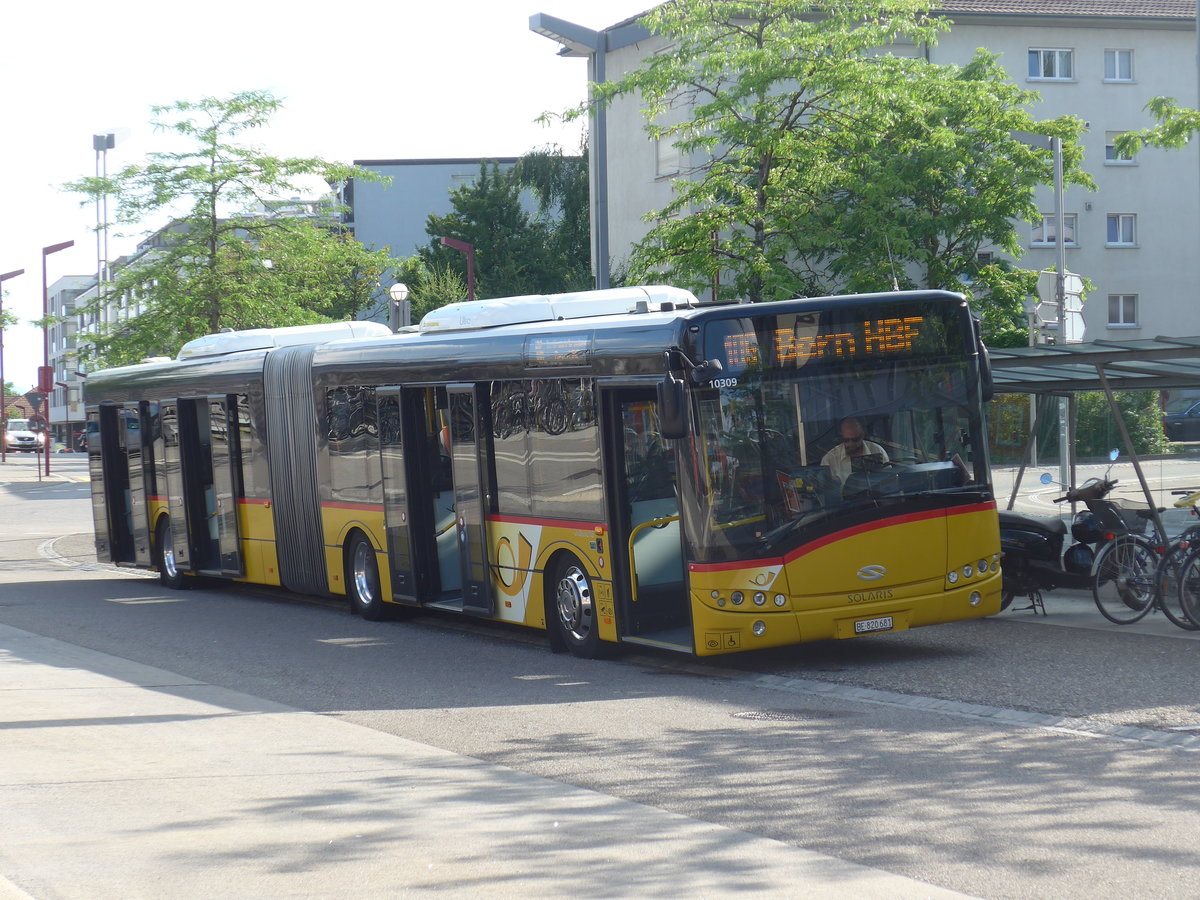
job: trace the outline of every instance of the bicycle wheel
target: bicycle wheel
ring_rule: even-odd
[[[1144,539],[1133,535],[1122,535],[1104,546],[1098,553],[1092,570],[1093,594],[1098,610],[1108,619],[1117,624],[1131,624],[1146,615],[1154,605],[1155,593],[1155,553],[1152,545]]]
[[[1179,576],[1178,594],[1179,606],[1187,619],[1195,626],[1200,627],[1200,547],[1190,553],[1181,568]]]
[[[1176,626],[1188,630],[1196,630],[1197,626],[1186,614],[1182,603],[1181,580],[1182,572],[1190,554],[1194,552],[1196,536],[1191,536],[1185,541],[1181,540],[1173,543],[1163,555],[1157,566],[1155,577],[1158,604],[1168,619]]]

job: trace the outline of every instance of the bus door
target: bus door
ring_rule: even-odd
[[[603,404],[607,450],[612,553],[622,640],[691,652],[693,648],[691,610],[684,569],[675,451],[672,443],[661,436],[658,425],[656,392],[652,389],[606,389]]]
[[[231,406],[227,397],[219,395],[195,400],[179,400],[178,419],[183,481],[183,501],[187,511],[188,535],[194,568],[204,574],[243,575],[238,526],[238,500],[240,496],[240,454],[238,444],[238,430],[229,417]]]
[[[104,406],[88,411],[88,425],[89,439],[87,445],[89,477],[92,485],[92,508],[97,558],[101,560],[112,560],[116,558],[112,552],[118,537],[113,533],[110,523],[110,505],[108,501],[111,491],[106,474],[106,460],[112,456],[103,452],[104,434],[113,427],[110,417],[104,411]],[[103,431],[100,423],[103,419],[107,423]]]
[[[448,385],[449,446],[454,492],[454,503],[461,574],[463,611],[486,616],[494,612],[488,565],[486,530],[492,495],[487,474],[490,470],[488,439],[491,430],[483,419],[491,408],[481,397],[474,384]]]
[[[391,571],[392,600],[415,606],[427,595],[428,567],[417,564],[418,550],[414,542],[415,534],[428,521],[420,509],[421,498],[410,493],[407,464],[419,462],[407,458],[406,451],[409,446],[417,448],[425,434],[424,389],[409,390],[394,387],[377,389],[379,440],[389,564]],[[414,465],[416,472],[429,471],[425,466]],[[416,478],[418,485],[422,476],[418,474]]]
[[[120,414],[123,447],[128,471],[128,514],[130,518],[133,538],[133,561],[140,566],[149,566],[151,562],[148,503],[151,491],[147,487],[153,476],[152,448],[149,435],[147,411],[144,404],[134,403],[122,407]]]
[[[137,403],[124,406],[101,406],[99,410],[100,424],[100,452],[105,497],[107,501],[106,527],[109,559],[116,563],[150,565],[150,556],[145,471],[143,466],[142,421],[141,411]]]
[[[187,503],[185,503],[184,482],[180,446],[178,405],[176,401],[166,401],[161,404],[162,468],[166,487],[168,512],[172,525],[170,537],[177,567],[183,572],[191,569],[191,560]]]

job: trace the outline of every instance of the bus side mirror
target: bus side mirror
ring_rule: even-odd
[[[714,358],[700,363],[691,370],[691,377],[694,383],[700,385],[707,384],[720,375],[723,371],[723,365],[719,359]]]
[[[664,439],[682,439],[687,433],[686,394],[684,382],[669,371],[657,386],[659,429]]]
[[[995,391],[989,352],[982,339],[979,319],[972,318],[972,328],[978,355],[982,400],[986,403],[994,398]]]

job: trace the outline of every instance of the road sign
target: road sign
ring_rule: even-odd
[[[46,397],[45,393],[37,391],[30,391],[23,395],[35,411],[39,410]]]
[[[1057,299],[1057,273],[1053,269],[1039,272],[1037,290],[1040,302],[1037,308],[1038,318],[1049,330],[1058,333],[1057,341],[1065,343],[1080,343],[1084,337],[1084,323],[1082,311],[1082,301],[1083,281],[1082,276],[1069,272],[1063,272],[1065,326],[1058,322],[1059,314]]]
[[[1053,270],[1039,272],[1037,289],[1039,298],[1043,303],[1055,303],[1057,299],[1056,283],[1058,274]],[[1064,293],[1069,299],[1072,295],[1077,298],[1082,294],[1083,282],[1082,276],[1069,272],[1064,272]]]

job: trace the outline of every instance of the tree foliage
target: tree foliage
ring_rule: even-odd
[[[118,269],[95,305],[111,307],[123,298],[137,314],[136,328],[123,321],[103,332],[95,343],[100,364],[130,363],[148,355],[172,354],[187,340],[225,328],[274,327],[349,317],[373,291],[387,259],[384,253],[370,253],[338,231],[336,210],[330,206],[323,222],[300,216],[262,214],[280,201],[350,178],[375,179],[375,173],[321,159],[271,156],[246,141],[246,134],[267,125],[282,103],[266,91],[254,91],[154,107],[152,124],[181,149],[152,152],[144,163],[131,165],[106,178],[87,177],[66,186],[91,198],[106,194],[115,197],[117,223],[143,226],[169,220],[149,246]]]
[[[588,289],[592,284],[590,244],[589,167],[588,149],[585,143],[578,156],[565,155],[561,147],[554,145],[533,150],[521,157],[514,168],[514,176],[521,186],[533,192],[539,203],[538,216],[548,229],[548,243],[561,284],[558,290],[565,291]]]
[[[933,43],[949,24],[931,17],[917,0],[674,0],[648,13],[641,22],[669,45],[614,83],[595,85],[596,102],[607,103],[623,96],[641,97],[651,137],[676,144],[686,162],[670,203],[646,216],[653,225],[630,259],[630,276],[639,279],[663,277],[694,290],[707,290],[719,280],[721,295],[756,300],[916,285],[964,290],[1001,307],[991,316],[998,328],[1023,321],[1020,305],[1029,275],[1007,264],[980,265],[976,252],[985,247],[1020,254],[1014,221],[1038,216],[1033,189],[1053,179],[1050,150],[1025,145],[1012,134],[1021,131],[1064,138],[1067,181],[1087,184],[1077,140],[1084,124],[1070,117],[1039,123],[1024,108],[1037,96],[1010,83],[993,55],[982,52],[965,67],[941,66],[903,53],[903,48]]]
[[[1163,430],[1162,411],[1156,391],[1118,391],[1113,395],[1133,445],[1133,451],[1139,455],[1155,455],[1169,452],[1170,447]],[[1077,400],[1076,453],[1083,458],[1103,458],[1114,447],[1126,452],[1123,440],[1105,395],[1097,392],[1080,393]]]
[[[410,324],[418,324],[425,314],[448,303],[468,300],[467,284],[459,274],[446,266],[428,266],[418,254],[399,261],[393,271],[394,281],[403,283],[410,289],[409,302]]]
[[[1153,97],[1145,107],[1158,122],[1151,128],[1126,132],[1118,137],[1115,146],[1117,152],[1131,157],[1145,146],[1158,147],[1168,149],[1180,149],[1188,143],[1192,135],[1200,131],[1200,111],[1180,106],[1174,98],[1166,96]]]
[[[580,163],[556,150],[537,151],[522,159],[523,164],[506,172],[495,163],[481,165],[479,177],[451,193],[452,211],[444,216],[429,215],[425,228],[432,241],[417,252],[428,273],[450,271],[467,281],[467,263],[465,254],[442,245],[439,238],[450,237],[473,246],[477,298],[560,292],[586,285],[588,252],[586,163],[580,176]],[[522,189],[528,185],[538,199],[541,211],[537,215],[526,212],[521,199]]]

